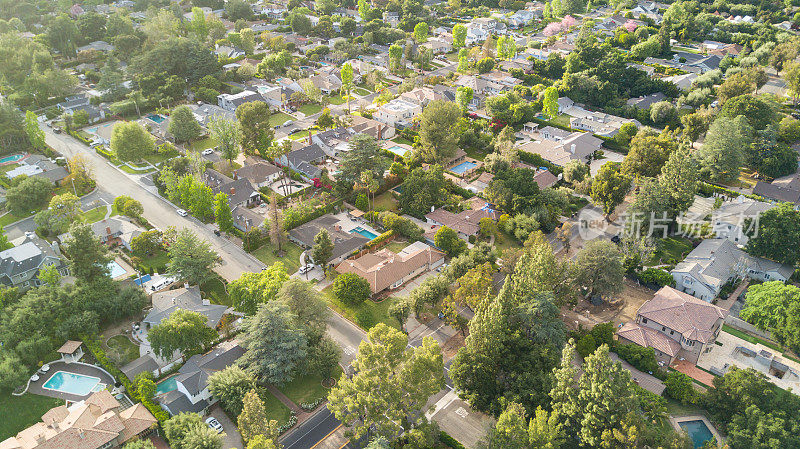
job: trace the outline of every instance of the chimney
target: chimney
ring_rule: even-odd
[[[110,227],[106,227],[106,229],[107,235],[111,235],[111,232]]]
[[[434,206],[431,206],[431,212],[434,212],[435,208]]]
[[[570,152],[573,154],[575,154],[575,150],[576,148],[575,144],[571,144],[570,147]]]
[[[383,133],[384,127],[382,123],[380,126],[379,124],[377,135],[378,140],[382,140],[383,136]]]
[[[236,191],[235,188],[236,187],[231,187],[230,190],[230,194],[233,195],[234,195]],[[574,153],[574,149],[573,147],[573,151]],[[574,148],[574,145],[573,146]]]
[[[308,131],[308,144],[311,145],[312,143],[312,133],[310,129]]]

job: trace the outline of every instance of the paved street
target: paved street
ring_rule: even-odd
[[[328,435],[341,426],[341,424],[325,406],[320,411],[315,414],[291,431],[279,438],[279,442],[283,445],[285,449],[308,449],[314,446]]]

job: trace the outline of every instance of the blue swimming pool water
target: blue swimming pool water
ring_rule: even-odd
[[[25,156],[22,154],[16,154],[12,155],[6,156],[1,159],[0,158],[0,163],[16,162],[17,161],[23,158]]]
[[[162,123],[167,118],[162,115],[158,114],[152,114],[148,116],[148,120],[149,119],[157,123]]]
[[[43,386],[43,388],[82,396],[86,396],[92,392],[101,390],[100,378],[61,371],[57,371]]]
[[[109,269],[111,278],[113,279],[123,275],[126,273],[126,270],[115,261],[111,261],[107,266]]]
[[[394,146],[389,148],[386,150],[401,157],[403,157],[407,154],[409,150],[403,147],[399,146]]]
[[[161,395],[177,389],[176,375],[162,381],[157,384],[157,388],[156,395]]]
[[[478,165],[474,163],[469,161],[465,161],[450,169],[448,170],[459,175],[464,173],[476,167]]]
[[[689,421],[679,422],[680,427],[686,431],[693,442],[695,449],[701,448],[705,442],[714,438],[714,436],[704,422],[700,420]]]
[[[371,240],[378,236],[376,234],[365,229],[361,227],[356,227],[349,232],[352,233],[356,233],[361,235]]]

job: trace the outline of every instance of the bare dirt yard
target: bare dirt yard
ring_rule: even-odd
[[[653,297],[654,292],[626,278],[624,282],[624,288],[622,292],[601,305],[595,306],[586,300],[580,300],[574,308],[562,307],[562,316],[570,329],[577,329],[579,324],[586,328],[590,328],[597,324],[608,322],[612,322],[616,325],[634,320],[638,310],[643,303]]]

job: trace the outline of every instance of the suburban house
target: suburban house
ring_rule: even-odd
[[[23,175],[30,177],[35,176],[47,179],[57,186],[61,181],[69,175],[68,170],[42,155],[36,155],[34,154],[20,160],[18,166],[13,169],[8,171],[5,175],[10,179]]]
[[[64,98],[66,101],[56,104],[57,108],[64,114],[68,115],[72,115],[79,111],[84,111],[86,112],[89,123],[94,123],[105,118],[106,115],[104,109],[91,104],[90,99],[85,93]]]
[[[57,244],[52,245],[31,233],[25,236],[24,242],[12,248],[0,252],[0,283],[9,287],[17,287],[22,290],[41,285],[38,276],[40,269],[46,266],[54,265],[62,276],[69,276],[68,266],[62,261],[60,251]]]
[[[111,247],[119,245],[124,246],[127,250],[131,251],[131,240],[142,233],[142,229],[128,219],[121,217],[110,217],[91,224],[92,232],[104,243]],[[64,241],[59,235],[59,240]]]
[[[602,144],[602,140],[587,132],[573,132],[562,138],[547,139],[539,141],[530,141],[519,146],[519,150],[540,155],[546,160],[559,166],[563,166],[571,160],[579,160],[585,163],[590,162],[595,152],[601,148]],[[546,129],[542,129],[543,136]]]
[[[480,198],[474,197],[470,202],[471,209],[457,213],[453,213],[442,208],[436,209],[425,215],[426,223],[438,227],[446,226],[451,229],[457,232],[460,238],[467,240],[470,236],[477,235],[480,228],[479,223],[482,218],[489,218],[495,220],[499,217],[498,212],[493,209],[492,205]],[[434,234],[438,229],[433,227]]]
[[[445,39],[437,38],[431,38],[420,46],[430,50],[433,55],[450,53],[453,49],[452,42]]]
[[[150,434],[157,426],[157,421],[141,402],[125,409],[120,402],[105,389],[94,393],[85,400],[52,408],[42,416],[42,421],[1,442],[0,449],[97,449],[116,448],[137,437],[142,438]]]
[[[710,302],[719,295],[721,288],[728,282],[740,278],[747,277],[764,281],[785,281],[790,278],[794,271],[792,266],[749,255],[729,239],[705,239],[682,260],[671,272],[675,280],[677,289],[690,294],[705,301]]]
[[[317,145],[329,156],[338,158],[341,154],[350,150],[349,141],[356,133],[353,128],[338,127],[314,134],[311,138],[312,143]]]
[[[358,258],[346,260],[335,269],[340,273],[354,273],[368,280],[372,294],[378,293],[386,289],[395,289],[422,273],[439,266],[444,262],[445,254],[422,242],[415,242],[408,246],[398,253],[394,253],[386,249],[382,249],[377,252],[366,254]]]
[[[771,182],[757,181],[752,193],[772,200],[791,203],[797,206],[800,205],[800,175],[792,175],[776,179]]]
[[[217,96],[218,106],[230,112],[235,112],[239,106],[245,103],[256,101],[266,102],[265,101],[262,96],[256,92],[245,90],[236,94],[221,94]]]
[[[727,312],[723,309],[665,285],[653,297],[642,305],[637,312],[636,321],[632,323],[627,323],[615,333],[620,341],[627,342],[654,349],[657,358],[662,364],[669,365],[677,358],[684,359],[695,364],[701,353],[709,351],[720,331]]]
[[[276,162],[281,165],[286,166],[309,179],[318,178],[321,174],[321,170],[314,165],[325,161],[326,154],[320,146],[316,144],[310,144],[301,148],[294,150],[287,154],[280,157]]]
[[[243,232],[247,232],[252,229],[261,227],[265,221],[265,217],[259,214],[252,209],[241,206],[235,206],[232,211],[233,226]]]
[[[247,180],[258,189],[269,186],[280,178],[281,170],[274,165],[266,162],[260,162],[253,164],[248,164],[234,171],[234,180],[243,179]]]
[[[251,206],[261,202],[261,196],[259,192],[247,178],[240,178],[235,180],[215,170],[208,168],[204,173],[204,178],[205,184],[211,188],[214,194],[221,193],[228,195],[229,206],[232,208],[240,205],[245,206]]]
[[[652,94],[628,99],[625,105],[634,107],[640,109],[646,109],[650,107],[654,104],[666,99],[666,96],[662,92],[657,92]]]
[[[210,406],[217,402],[218,398],[213,397],[208,388],[208,378],[214,373],[232,365],[244,354],[245,350],[234,341],[225,341],[207,353],[195,355],[188,359],[175,376],[176,384],[176,389],[159,398],[160,406],[172,415],[184,412],[192,412],[204,414]]]
[[[200,291],[198,287],[195,286],[191,287],[184,287],[172,290],[153,293],[151,299],[153,307],[142,321],[146,325],[148,329],[159,324],[170,316],[174,312],[179,309],[195,312],[206,317],[208,321],[208,327],[214,329],[218,325],[227,309],[226,306],[211,304],[209,300],[202,299]]]
[[[111,44],[101,40],[93,41],[86,45],[76,48],[76,52],[86,51],[90,51],[109,52],[113,51],[115,47]]]
[[[372,119],[354,115],[348,116],[351,121],[351,125],[350,127],[354,132],[368,135],[378,140],[389,139],[393,138],[396,132],[394,127],[385,124]]]
[[[379,107],[373,116],[375,120],[400,129],[411,127],[413,118],[422,113],[422,107],[418,104],[414,103],[398,98],[387,103]]]
[[[340,263],[348,257],[354,252],[363,248],[370,239],[356,232],[348,232],[344,231],[338,219],[332,215],[324,215],[309,222],[294,228],[288,232],[288,239],[304,248],[311,248],[314,244],[314,239],[319,232],[323,229],[327,230],[334,245],[332,256],[328,262],[334,265]]]
[[[235,113],[219,106],[203,103],[190,105],[195,118],[202,126],[207,127],[211,120],[222,118],[232,120],[236,120]]]
[[[757,230],[760,214],[776,206],[767,202],[757,201],[740,196],[738,199],[732,202],[723,203],[720,207],[712,212],[712,228],[717,238],[722,238],[727,239],[740,246],[746,245],[749,240],[747,233],[752,230]]]

